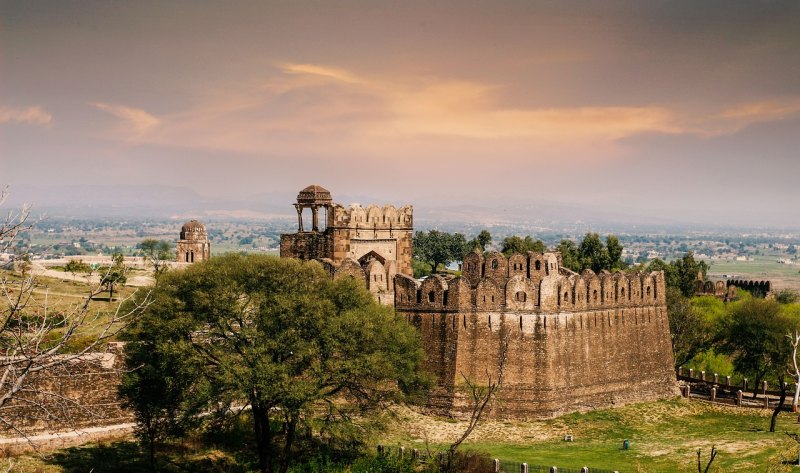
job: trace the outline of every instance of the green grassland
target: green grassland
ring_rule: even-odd
[[[720,451],[713,472],[793,471],[787,460],[797,458],[797,444],[783,432],[800,432],[796,417],[786,413],[780,416],[776,434],[768,432],[770,411],[720,406],[704,402],[676,399],[566,415],[555,419],[532,423],[488,421],[482,424],[463,448],[489,453],[491,457],[509,461],[574,468],[585,466],[625,472],[696,472],[696,452],[700,447],[707,456],[713,445]],[[441,443],[444,438],[436,438],[436,431],[449,430],[458,433],[461,423],[454,424],[445,420],[408,415],[387,439],[387,444],[425,447],[424,437],[433,437]],[[622,450],[623,439],[630,440],[630,450]],[[574,435],[574,442],[563,441],[565,433]]]
[[[703,402],[675,399],[565,416],[538,422],[514,422],[484,421],[462,448],[482,452],[505,461],[575,468],[583,466],[628,472],[696,472],[696,452],[699,447],[707,457],[713,445],[720,451],[710,472],[790,472],[796,469],[790,462],[797,459],[797,444],[783,432],[800,432],[795,416],[787,414],[780,415],[777,433],[768,433],[769,411],[719,406]],[[31,455],[16,458],[16,471],[30,473],[96,472],[112,471],[116,473],[147,471],[144,459],[129,439],[60,450],[39,456]],[[175,471],[252,471],[254,454],[242,446],[252,444],[249,433],[231,433],[237,442],[205,443],[191,440],[163,449],[163,464],[175,466]],[[434,449],[443,448],[463,430],[464,423],[421,415],[409,409],[398,409],[398,419],[377,442],[385,445]],[[631,447],[628,451],[621,448],[624,439],[630,439]],[[565,433],[574,434],[574,442],[562,441]]]
[[[91,289],[89,283],[83,281],[65,280],[37,275],[31,297],[27,301],[25,312],[30,315],[37,314],[41,315],[45,314],[54,315],[61,313],[75,316],[82,311]],[[85,322],[71,339],[66,348],[67,351],[78,351],[94,340],[107,325],[110,317],[119,306],[119,302],[137,291],[147,290],[118,285],[115,289],[113,302],[108,300],[108,291],[97,294],[90,300],[86,310]],[[11,297],[15,296],[19,290],[19,285],[22,278],[19,273],[0,269],[0,279],[5,280]],[[56,328],[49,334],[48,339],[55,340],[61,335],[61,328]]]
[[[713,276],[719,276],[725,274],[732,274],[739,275],[741,279],[766,280],[772,281],[776,288],[781,289],[787,288],[800,290],[800,265],[793,265],[781,264],[776,261],[782,256],[777,255],[762,255],[753,257],[753,261],[713,261],[709,270],[709,274]]]

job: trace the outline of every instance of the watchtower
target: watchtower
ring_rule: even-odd
[[[177,243],[177,261],[180,263],[191,263],[204,261],[210,258],[210,244],[205,226],[197,220],[192,219],[184,224],[181,229],[180,237]]]

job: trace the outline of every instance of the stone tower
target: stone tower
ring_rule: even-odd
[[[194,219],[185,223],[182,227],[177,245],[177,261],[180,263],[191,263],[204,261],[210,258],[210,244],[205,227],[200,221]]]
[[[393,304],[395,274],[413,275],[411,262],[412,257],[413,208],[409,205],[397,208],[392,205],[363,207],[359,204],[351,204],[348,208],[333,202],[330,192],[319,185],[311,185],[300,191],[295,204],[298,216],[298,233],[281,235],[280,252],[281,257],[291,257],[309,260],[318,260],[325,264],[336,278],[346,274],[363,280],[379,301],[388,304]],[[311,222],[304,221],[304,211],[310,210]]]

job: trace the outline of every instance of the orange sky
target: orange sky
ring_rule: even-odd
[[[678,220],[786,224],[799,221],[800,129],[800,3],[789,1],[751,2],[728,1],[584,2],[560,1],[448,2],[248,2],[217,3],[140,1],[127,3],[55,2],[0,2],[0,183],[24,188],[28,184],[177,184],[205,195],[244,198],[265,191],[291,191],[313,182],[383,199],[429,206],[446,199],[471,204],[548,200],[641,213],[655,211]],[[696,203],[722,201],[731,195],[741,196],[740,203],[713,211]]]

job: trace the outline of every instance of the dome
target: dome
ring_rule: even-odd
[[[206,237],[206,230],[204,225],[197,220],[193,219],[184,224],[181,229],[180,236],[180,240],[190,240],[201,239]]]
[[[325,204],[332,203],[331,193],[326,189],[321,186],[315,184],[307,187],[300,191],[297,197],[297,202],[301,204]]]

